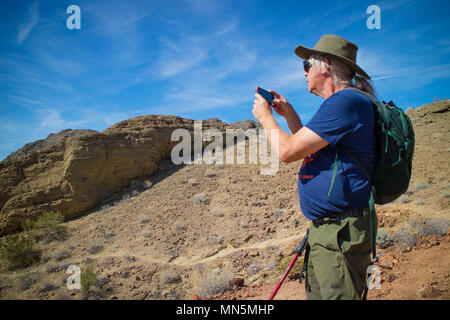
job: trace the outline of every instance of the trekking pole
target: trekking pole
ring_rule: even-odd
[[[271,295],[268,300],[273,300],[273,299],[277,293],[285,279],[288,274],[295,263],[298,257],[301,256],[306,246],[307,241],[309,233],[309,229],[307,229],[306,233],[299,246],[294,250],[295,254],[289,265]]]

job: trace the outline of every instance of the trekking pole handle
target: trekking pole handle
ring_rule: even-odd
[[[309,229],[307,229],[306,233],[300,244],[293,252],[298,254],[298,256],[301,256],[306,246],[309,234]]]
[[[306,235],[305,235],[298,248],[294,250],[294,253],[296,253],[293,258],[283,275],[279,282],[277,284],[274,290],[269,298],[269,300],[273,300],[273,299],[277,293],[285,279],[288,274],[295,263],[297,259],[301,255],[305,248],[307,241],[309,233],[309,229],[307,229]]]

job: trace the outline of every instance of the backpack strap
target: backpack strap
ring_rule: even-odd
[[[373,104],[377,105],[378,102],[374,95],[371,94],[367,92],[361,90],[354,87],[349,86],[344,88],[345,89],[349,89],[360,93],[366,96]]]
[[[342,150],[360,167],[368,179],[370,186],[371,184],[371,189],[369,201],[370,215],[370,227],[371,235],[373,262],[376,262],[378,259],[376,255],[376,242],[377,224],[377,220],[375,208],[375,202],[374,200],[376,195],[376,191],[371,181],[372,181],[371,177],[365,168],[357,158],[351,153],[344,149]]]

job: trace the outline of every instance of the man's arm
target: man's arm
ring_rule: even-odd
[[[291,133],[293,135],[300,130],[303,126],[303,125],[298,115],[294,110],[291,114],[285,117],[286,120]]]
[[[328,145],[328,142],[323,139],[318,135],[306,127],[303,126],[299,129],[291,136],[281,129],[276,122],[273,116],[272,111],[268,103],[260,94],[256,93],[253,108],[253,113],[256,119],[260,122],[264,129],[268,140],[272,147],[278,154],[281,160],[286,163],[293,162],[304,158]],[[300,119],[296,120],[292,121],[294,131],[301,125]],[[274,132],[275,136],[272,136],[272,132]]]
[[[280,158],[284,163],[288,163],[300,160],[315,152],[316,152],[328,145],[328,142],[306,127],[301,127],[294,135],[290,136],[279,127],[274,118],[271,116],[260,119],[260,122],[264,129],[268,140],[272,147],[278,154]],[[272,130],[278,130],[278,139],[276,139],[276,134],[273,138],[271,134]]]

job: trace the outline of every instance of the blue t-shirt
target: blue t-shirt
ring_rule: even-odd
[[[362,94],[350,89],[345,89],[337,92],[324,101],[315,115],[305,126],[327,141],[329,145],[305,158],[299,171],[298,188],[301,210],[308,219],[321,219],[331,214],[343,212],[351,208],[367,207],[370,194],[370,186],[367,178],[361,169],[342,149],[349,151],[358,159],[371,175],[376,161],[375,154],[374,113],[372,104],[368,98]],[[330,196],[328,196],[332,179],[332,172],[337,151],[336,144],[341,148],[338,155],[338,165],[335,179]]]

